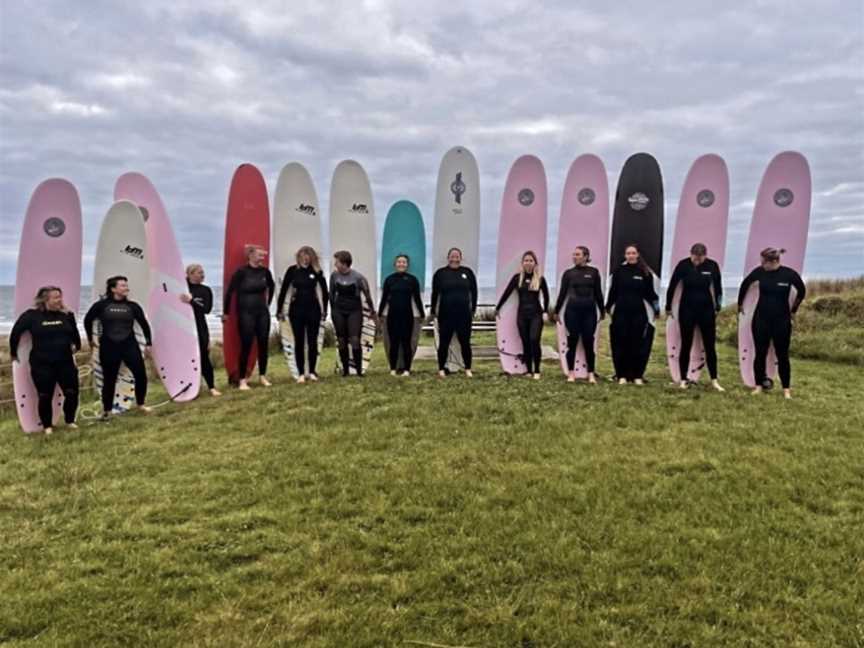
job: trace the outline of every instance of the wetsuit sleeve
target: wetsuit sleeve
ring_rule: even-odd
[[[377,311],[379,316],[383,316],[383,312],[389,298],[390,294],[391,286],[391,281],[389,276],[385,281],[382,288],[382,294],[379,306]]]
[[[715,305],[716,310],[719,311],[722,309],[723,299],[722,277],[719,265],[715,262],[712,271],[712,279],[714,291]]]
[[[683,260],[678,262],[672,275],[666,292],[666,300],[665,311],[672,311],[672,303],[676,287],[680,282],[682,278],[685,260]]]
[[[425,312],[422,300],[421,290],[419,280],[414,276],[412,285],[413,291],[413,297],[421,318],[425,318]]]
[[[618,289],[617,285],[618,281],[617,277],[618,273],[618,269],[614,272],[613,272],[610,278],[610,286],[607,298],[605,311],[609,312],[613,308],[616,302]]]
[[[72,328],[73,332],[73,347],[76,352],[81,350],[82,344],[79,331],[78,330],[76,319],[74,313],[68,313],[69,322]]]
[[[318,271],[318,275],[317,280],[320,286],[322,293],[322,317],[326,319],[328,312],[328,306],[330,297],[326,280],[324,278],[323,272]]]
[[[330,305],[331,309],[335,307],[335,298],[336,294],[335,287],[335,273],[333,273],[330,278],[329,285],[329,297]]]
[[[472,318],[476,311],[478,304],[478,289],[476,277],[472,270],[468,270],[470,284],[471,300],[471,306]]]
[[[653,276],[649,273],[644,284],[645,299],[648,301],[655,313],[655,315],[659,315],[660,308],[659,297],[656,293],[654,286]]]
[[[202,286],[204,289],[203,304],[202,302],[201,308],[204,315],[208,314],[212,312],[213,304],[213,294],[211,289],[206,286]]]
[[[804,299],[806,294],[806,287],[799,273],[793,270],[791,272],[792,275],[791,282],[796,289],[797,293],[796,298],[791,308],[791,313],[796,313]]]
[[[432,316],[437,316],[437,305],[440,289],[440,276],[441,270],[439,269],[434,273],[432,281],[431,303],[430,306]]]
[[[375,305],[373,300],[371,294],[368,282],[365,277],[361,277],[359,284],[361,291],[366,298],[367,304],[370,310],[375,311]]]
[[[143,311],[139,304],[133,302],[131,304],[134,314],[135,321],[138,323],[142,330],[147,347],[152,345],[152,340],[151,329]]]
[[[601,278],[599,271],[595,269],[594,276],[594,298],[597,306],[602,316],[605,316],[606,310],[604,303]]]
[[[543,312],[548,312],[550,300],[548,286],[545,277],[541,277],[540,289],[542,298],[542,306]]]
[[[95,320],[98,319],[101,313],[102,306],[102,302],[98,301],[92,305],[86,314],[84,320],[85,333],[88,341],[92,346],[93,336],[93,325]]]
[[[514,274],[511,279],[508,283],[497,304],[494,310],[499,311],[509,298],[515,289],[518,283],[519,279],[519,274]]]
[[[557,299],[554,308],[554,314],[558,315],[563,306],[569,291],[569,284],[570,284],[568,271],[565,271],[562,275],[559,284],[559,289]]]
[[[272,274],[268,268],[266,272],[267,296],[267,301],[268,307],[271,305],[275,294],[275,282]]]
[[[243,268],[239,268],[232,276],[224,296],[223,303],[223,314],[227,316],[230,312],[231,306],[231,300],[235,292],[240,281],[240,277],[242,276]]]
[[[293,278],[293,266],[288,268],[284,274],[278,297],[276,312],[278,314],[283,312],[284,304],[290,284]]]
[[[32,324],[32,313],[28,310],[19,317],[14,324],[9,338],[10,354],[13,359],[17,358],[17,352],[20,338],[23,333],[31,330]]]
[[[759,275],[761,268],[756,268],[744,279],[739,289],[738,300],[738,306],[739,310],[743,307],[743,303],[749,287],[756,281]]]

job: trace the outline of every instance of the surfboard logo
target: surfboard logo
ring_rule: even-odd
[[[794,200],[794,194],[789,188],[781,188],[775,192],[773,198],[774,202],[778,207],[785,208],[792,204]]]
[[[368,206],[364,203],[354,203],[352,206],[350,211],[357,213],[368,213]]]
[[[591,188],[585,187],[580,190],[577,195],[577,199],[579,203],[585,206],[591,205],[596,200],[596,196],[595,192]]]
[[[136,246],[126,245],[125,250],[124,248],[123,253],[138,259],[143,259],[144,257],[142,248]]]
[[[49,217],[43,224],[43,231],[50,237],[54,238],[62,236],[65,232],[66,227],[64,221],[58,217]]]
[[[455,180],[451,183],[450,188],[451,193],[453,193],[455,200],[456,204],[461,204],[461,199],[462,195],[466,192],[467,187],[462,178],[462,173],[458,172],[455,177]]]
[[[697,193],[697,204],[701,207],[705,208],[709,207],[714,204],[715,200],[715,195],[711,190],[705,189]]]
[[[642,211],[647,208],[650,201],[649,197],[645,194],[641,192],[637,192],[628,197],[628,202],[631,208],[635,211]]]
[[[312,216],[316,215],[316,209],[314,205],[302,203],[296,208],[296,211]]]
[[[520,190],[518,194],[518,200],[521,205],[526,206],[530,206],[534,201],[534,193],[530,188],[525,188]]]

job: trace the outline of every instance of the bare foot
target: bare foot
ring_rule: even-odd
[[[469,378],[473,378],[473,375],[472,370],[468,369],[466,369],[465,372],[465,376]]]
[[[302,376],[298,376],[296,380],[297,384],[305,384],[306,380],[305,381],[305,376],[301,375]]]
[[[588,383],[596,385],[597,383],[596,377],[594,373],[589,373],[588,379]]]
[[[53,432],[53,428],[51,427],[47,427],[45,428],[44,429],[44,433],[47,437],[47,435],[51,435]]]
[[[754,395],[758,395],[763,393],[763,389],[761,386],[757,386],[752,390],[751,394]]]
[[[443,370],[439,370],[438,375],[437,373],[438,378],[442,379],[446,377],[446,372]]]
[[[574,375],[570,374],[569,376],[568,374],[567,381],[569,383],[575,383],[576,381],[576,379]]]
[[[395,369],[390,371],[390,375],[395,377],[397,374],[396,370]]]
[[[273,385],[272,384],[265,376],[260,376],[259,381],[261,385],[265,387],[269,387]]]
[[[71,422],[66,424],[66,427],[70,429],[78,429],[79,427],[75,422]]]
[[[792,398],[791,389],[788,388],[783,390],[784,399],[791,400]]]
[[[214,388],[213,388],[209,390],[212,397],[218,397],[222,395],[222,394],[218,389]]]
[[[145,414],[148,414],[152,412],[152,408],[143,404],[138,406],[138,410]]]
[[[720,385],[718,380],[714,379],[711,383],[713,388],[717,391],[720,392],[725,392],[725,389]]]
[[[634,383],[639,386],[640,386],[644,385],[644,381],[640,378],[638,378],[634,380]]]
[[[618,383],[620,385],[625,385],[627,384],[627,380],[624,378],[619,378]]]
[[[541,379],[541,374],[539,373],[537,373],[533,375],[533,379],[536,381]]]
[[[313,373],[310,373],[308,376],[308,380],[312,382],[318,382],[319,379],[318,378],[317,374]]]
[[[403,377],[410,377],[410,371],[406,370],[401,374],[402,376]]]
[[[688,383],[686,380],[682,380],[681,382],[680,380],[679,388],[683,390],[689,389],[688,388]]]
[[[243,391],[247,391],[251,389],[248,384],[247,380],[244,379],[239,381],[238,390]]]

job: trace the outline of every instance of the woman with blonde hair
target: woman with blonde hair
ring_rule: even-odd
[[[60,387],[64,396],[63,409],[65,421],[68,427],[75,427],[79,390],[78,371],[72,355],[81,348],[81,341],[74,314],[68,311],[63,302],[61,289],[55,286],[46,286],[39,289],[34,301],[34,307],[24,312],[15,322],[9,338],[10,354],[13,362],[19,362],[18,351],[22,334],[30,332],[32,343],[29,358],[32,379],[38,395],[38,412],[45,434],[53,433],[53,398],[56,386]]]
[[[296,264],[286,269],[277,302],[277,317],[281,320],[285,318],[284,308],[287,297],[289,303],[287,315],[293,333],[295,356],[298,372],[297,382],[303,384],[307,379],[317,381],[318,336],[322,322],[327,316],[328,293],[327,284],[316,252],[311,246],[302,246],[297,251],[295,257]],[[308,353],[308,368],[306,364],[306,353]]]
[[[542,357],[541,340],[543,325],[543,315],[549,308],[549,293],[547,284],[535,253],[529,250],[522,255],[522,267],[519,273],[514,274],[501,296],[495,310],[496,317],[513,292],[517,290],[518,300],[517,325],[523,348],[522,359],[527,368],[527,376],[540,379],[540,366]]]
[[[215,387],[214,370],[210,356],[210,338],[209,329],[206,319],[206,315],[212,312],[213,298],[212,290],[203,283],[205,273],[202,264],[189,264],[186,269],[186,275],[189,294],[182,297],[183,301],[191,304],[195,317],[201,362],[201,373],[206,383],[210,393],[214,397],[222,395]]]

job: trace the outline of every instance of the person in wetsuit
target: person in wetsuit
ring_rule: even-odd
[[[472,323],[477,306],[478,292],[476,277],[471,269],[461,265],[462,253],[458,248],[451,248],[448,252],[448,264],[434,272],[432,283],[431,308],[433,317],[437,318],[439,335],[437,354],[440,378],[446,376],[446,366],[451,341],[455,333],[459,343],[466,376],[472,378],[472,356],[471,341]]]
[[[377,321],[377,315],[367,280],[362,274],[351,268],[354,259],[349,251],[341,250],[334,253],[335,269],[330,278],[331,317],[337,337],[339,354],[342,366],[342,376],[348,376],[350,368],[349,346],[354,362],[357,377],[363,377],[363,370],[361,336],[363,321],[363,301],[365,297],[367,308],[371,310],[373,318]]]
[[[412,343],[415,321],[415,306],[420,319],[425,317],[421,294],[421,287],[417,278],[408,272],[410,261],[408,255],[400,254],[394,260],[395,271],[384,280],[378,314],[379,318],[386,314],[387,333],[389,340],[389,360],[391,375],[397,375],[397,371],[400,351],[402,352],[403,361],[402,376],[409,376],[414,353]]]
[[[236,307],[238,316],[238,328],[241,345],[238,364],[239,390],[250,390],[247,380],[249,357],[253,343],[257,343],[259,378],[261,384],[266,387],[272,386],[266,377],[269,348],[269,338],[271,319],[269,307],[275,293],[275,283],[269,269],[264,265],[267,252],[259,246],[249,245],[246,248],[247,264],[238,269],[232,277],[223,300],[223,322],[227,321],[231,309]],[[236,294],[236,304],[231,303]]]
[[[718,392],[726,391],[719,385],[716,346],[716,315],[722,309],[722,280],[719,265],[713,260],[707,257],[707,247],[701,243],[696,243],[691,247],[690,256],[678,262],[672,274],[666,295],[666,316],[672,316],[672,303],[676,288],[680,284],[682,288],[677,317],[681,335],[679,354],[680,388],[687,389],[689,382],[687,378],[695,329],[698,327],[702,338],[706,362],[712,385]]]
[[[789,353],[793,319],[806,294],[805,284],[799,274],[791,268],[781,265],[781,256],[786,250],[767,248],[761,252],[761,266],[753,270],[741,284],[738,297],[738,307],[741,312],[746,294],[751,285],[758,284],[759,296],[752,319],[752,332],[755,347],[753,361],[755,383],[754,394],[762,393],[764,386],[770,385],[766,370],[767,355],[772,342],[778,364],[778,372],[786,399],[791,398],[791,367]],[[794,302],[790,305],[790,294],[793,287],[796,291]]]
[[[287,316],[293,333],[295,359],[298,371],[297,383],[304,384],[306,380],[317,381],[318,337],[321,324],[326,317],[329,298],[327,284],[316,252],[310,245],[299,248],[295,256],[296,264],[289,267],[285,272],[277,301],[277,317],[283,320],[285,316],[284,308],[286,299],[290,292],[290,300]],[[308,373],[306,361],[308,351]]]
[[[603,299],[602,283],[599,271],[588,264],[590,260],[590,250],[584,246],[578,246],[574,251],[572,257],[574,266],[563,273],[559,285],[559,291],[553,314],[553,320],[557,319],[566,300],[567,305],[564,314],[564,325],[567,332],[567,346],[566,361],[569,374],[567,379],[569,383],[575,381],[575,360],[578,342],[581,338],[586,361],[589,383],[596,384],[595,367],[596,363],[595,346],[595,338],[598,321],[604,319],[606,312]]]
[[[212,396],[216,397],[221,396],[221,392],[215,388],[214,368],[210,356],[210,338],[209,329],[206,319],[206,315],[212,312],[213,298],[212,290],[204,284],[205,274],[203,267],[199,264],[192,264],[186,267],[186,275],[189,294],[181,297],[186,303],[191,304],[195,318],[201,366],[201,373]]]
[[[650,345],[653,338],[653,333],[646,309],[646,304],[653,310],[655,317],[659,315],[659,301],[653,283],[653,275],[646,263],[641,258],[637,246],[629,245],[625,250],[625,262],[617,267],[612,274],[606,307],[607,312],[611,312],[610,341],[616,375],[620,384],[626,384],[630,381],[642,386],[645,371],[651,350]]]
[[[522,360],[527,370],[526,375],[535,379],[540,380],[540,367],[542,358],[541,341],[543,326],[543,315],[549,308],[549,294],[547,284],[534,251],[526,251],[522,257],[522,271],[513,275],[501,296],[495,308],[495,315],[497,319],[501,309],[515,290],[518,296],[517,325],[523,348]]]
[[[34,301],[34,307],[21,314],[14,324],[9,338],[10,354],[13,363],[21,362],[18,354],[21,337],[25,332],[31,335],[32,344],[29,356],[30,374],[38,396],[37,412],[45,434],[50,435],[53,431],[53,399],[56,386],[60,387],[64,397],[63,406],[64,417],[67,427],[76,428],[75,422],[79,397],[79,384],[78,371],[73,354],[81,349],[81,341],[74,314],[65,307],[61,289],[54,286],[46,286],[39,289]]]
[[[145,405],[148,382],[146,369],[139,345],[135,334],[134,325],[138,323],[145,339],[145,347],[147,354],[152,344],[151,331],[142,308],[138,303],[128,300],[129,287],[127,278],[119,275],[108,278],[106,282],[106,291],[104,297],[91,306],[84,319],[85,332],[90,346],[94,348],[94,336],[93,325],[97,319],[101,325],[101,333],[98,340],[98,352],[103,374],[102,394],[103,418],[107,419],[112,411],[117,379],[121,363],[125,364],[133,375],[136,404],[139,409],[147,413],[151,409]]]

